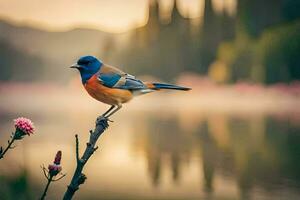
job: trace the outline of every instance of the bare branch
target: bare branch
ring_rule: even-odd
[[[86,177],[82,172],[85,165],[91,156],[98,148],[99,147],[95,147],[97,141],[101,135],[108,127],[108,118],[106,118],[102,116],[99,116],[96,121],[96,125],[94,131],[90,131],[90,136],[89,141],[86,146],[86,148],[81,158],[79,160],[79,153],[76,152],[77,161],[77,165],[73,176],[71,182],[68,187],[67,190],[64,195],[64,200],[68,200],[72,199],[72,198],[77,190],[78,190],[80,185],[84,183],[86,179]],[[78,151],[78,143],[79,143],[77,134],[76,136],[75,134],[76,140],[76,151]]]
[[[77,133],[75,136],[76,146],[76,160],[78,164],[80,160],[79,155],[79,141]]]
[[[40,200],[44,200],[46,196],[49,186],[52,181],[53,176],[50,175],[48,179],[47,184],[41,197]]]

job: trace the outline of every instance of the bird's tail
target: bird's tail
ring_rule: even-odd
[[[175,85],[171,84],[161,83],[151,83],[150,85],[149,83],[149,88],[152,89],[156,90],[163,89],[179,90],[187,91],[192,89],[191,88],[180,86]]]

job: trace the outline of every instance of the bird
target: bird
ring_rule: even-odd
[[[111,106],[102,116],[106,118],[110,117],[122,108],[122,104],[129,102],[133,97],[145,94],[163,89],[175,90],[179,90],[186,91],[191,90],[191,88],[164,83],[149,82],[145,82],[138,79],[134,76],[124,72],[117,68],[104,63],[99,59],[90,55],[79,57],[77,62],[70,66],[70,68],[74,68],[79,70],[81,78],[82,83],[85,89],[90,96],[99,101],[103,103],[107,104]]]

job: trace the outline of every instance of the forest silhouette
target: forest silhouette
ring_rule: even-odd
[[[224,11],[216,13],[211,0],[205,0],[204,12],[201,19],[186,19],[180,13],[175,2],[170,20],[166,23],[159,15],[159,7],[158,2],[154,1],[149,5],[149,16],[148,23],[144,26],[122,34],[115,34],[87,29],[76,29],[65,32],[47,32],[24,26],[14,26],[4,21],[0,22],[0,36],[1,66],[2,72],[0,76],[1,81],[13,80],[18,81],[56,81],[65,82],[70,80],[71,76],[66,69],[73,60],[82,54],[92,54],[111,64],[119,66],[133,74],[142,75],[151,75],[163,80],[170,80],[175,79],[184,72],[189,72],[204,76],[209,76],[212,80],[222,83],[234,83],[240,81],[246,81],[269,84],[273,83],[294,81],[300,79],[300,58],[298,54],[300,50],[300,15],[299,11],[300,1],[286,0],[273,1],[269,0],[264,1],[252,0],[238,0],[235,14]]]

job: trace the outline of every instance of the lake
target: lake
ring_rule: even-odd
[[[138,98],[131,102],[112,118],[113,122],[98,142],[99,149],[91,158],[84,169],[87,179],[85,184],[81,186],[74,199],[218,199],[300,199],[300,114],[298,99],[280,98],[280,95],[249,95],[219,91],[203,93],[198,91],[190,93],[169,93],[151,94]],[[75,134],[79,134],[80,142],[80,152],[83,152],[89,136],[89,130],[94,128],[95,118],[108,107],[91,99],[82,91],[72,88],[56,89],[50,86],[42,90],[38,87],[29,87],[19,86],[1,88],[0,111],[0,145],[5,146],[10,134],[13,130],[13,119],[19,116],[24,116],[33,120],[37,129],[36,134],[17,142],[17,147],[6,154],[4,159],[0,161],[0,199],[37,199],[42,192],[46,182],[40,166],[52,163],[57,150],[62,150],[63,154],[62,160],[63,172],[68,175],[60,181],[52,184],[46,199],[61,199],[75,169]]]

